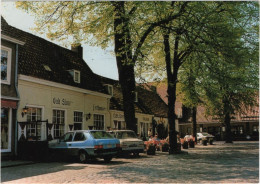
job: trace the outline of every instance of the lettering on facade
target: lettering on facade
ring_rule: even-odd
[[[147,117],[143,117],[143,121],[149,121],[149,118]]]
[[[70,106],[72,102],[67,100],[64,98],[62,99],[54,97],[53,100],[53,104],[62,105],[66,106]]]
[[[96,111],[94,110],[99,111],[103,111],[107,108],[96,105],[93,105],[93,111]]]
[[[123,119],[124,119],[124,115],[122,114],[114,113],[113,116],[114,118]]]

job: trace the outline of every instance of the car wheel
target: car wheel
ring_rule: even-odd
[[[81,163],[85,163],[87,160],[87,153],[83,151],[80,151],[79,154],[79,160]]]
[[[107,163],[111,161],[112,160],[112,156],[106,156],[105,158],[104,156],[104,161]]]

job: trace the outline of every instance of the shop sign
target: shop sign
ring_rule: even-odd
[[[62,99],[54,97],[53,100],[53,104],[62,105],[66,106],[70,106],[72,102],[67,100],[64,98]]]
[[[103,107],[102,107],[98,105],[93,105],[93,111],[96,111],[94,110],[99,111],[103,111],[107,108]]]
[[[119,119],[124,119],[124,115],[119,113],[114,113],[113,116],[114,118]]]
[[[143,117],[143,121],[149,121],[149,118],[147,117]]]

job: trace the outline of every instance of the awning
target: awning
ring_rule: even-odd
[[[17,109],[17,101],[9,100],[7,100],[1,99],[1,108],[8,108]]]

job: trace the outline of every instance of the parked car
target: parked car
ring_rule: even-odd
[[[202,143],[203,140],[207,140],[210,144],[214,144],[213,143],[214,136],[210,134],[209,134],[206,132],[200,132],[202,133],[197,133],[197,141],[201,143]]]
[[[117,155],[120,149],[120,144],[119,140],[115,138],[105,131],[99,130],[79,130],[73,131],[67,133],[58,140],[54,140],[49,142],[49,149],[51,153],[57,154],[61,156],[65,155],[68,156],[77,156],[80,162],[85,163],[87,159],[94,158],[103,158],[105,162],[111,161],[113,157]]]
[[[136,156],[140,155],[138,154],[144,152],[144,142],[138,138],[134,131],[130,130],[114,130],[108,132],[116,138],[120,140],[120,145],[122,154],[123,153],[132,153]]]

